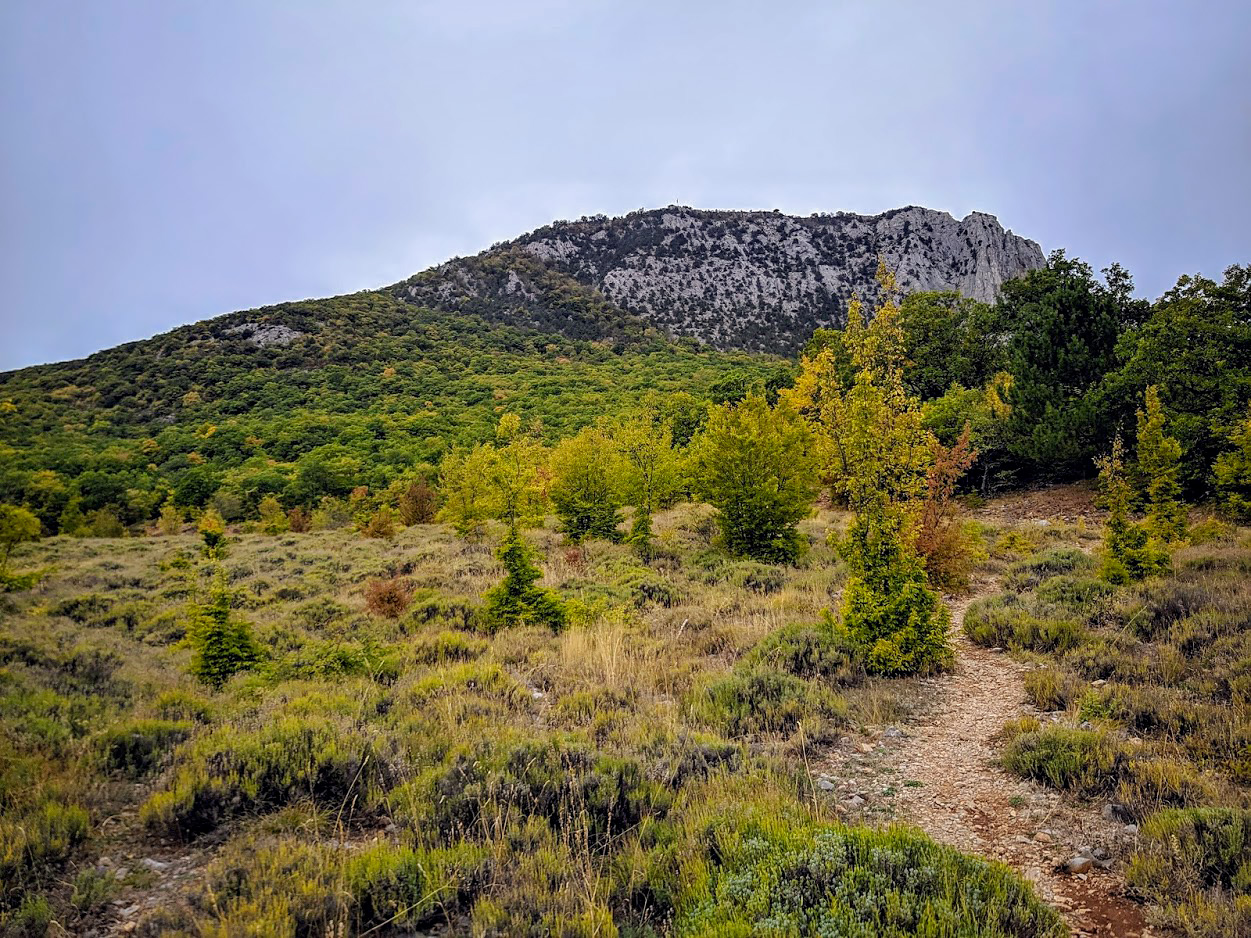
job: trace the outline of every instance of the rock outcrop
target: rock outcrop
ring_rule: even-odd
[[[853,293],[869,303],[876,299],[875,270],[880,255],[895,272],[902,291],[954,290],[983,301],[993,301],[1003,282],[1045,263],[1040,245],[1004,229],[993,215],[975,212],[960,220],[936,210],[910,206],[871,217],[845,213],[795,217],[776,212],[711,211],[675,206],[613,218],[598,216],[549,225],[471,258],[452,260],[399,286],[400,294],[415,302],[586,334],[617,311],[678,336],[687,336],[718,346],[792,354],[818,327],[843,323]]]

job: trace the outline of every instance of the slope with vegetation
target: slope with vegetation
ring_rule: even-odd
[[[1013,872],[908,832],[847,827],[809,771],[810,757],[861,726],[906,716],[911,677],[943,675],[955,664],[942,590],[963,590],[985,564],[992,533],[964,519],[956,495],[1087,473],[1099,455],[1107,514],[1102,557],[1043,555],[1009,571],[1005,595],[974,604],[962,624],[970,640],[1055,662],[1026,681],[1030,693],[1083,720],[1014,726],[1006,767],[1085,798],[1115,793],[1147,838],[1129,873],[1137,889],[1171,887],[1158,915],[1195,935],[1245,927],[1243,672],[1245,537],[1215,522],[1187,529],[1183,497],[1214,496],[1233,515],[1246,504],[1249,273],[1232,267],[1222,284],[1187,279],[1153,306],[1136,300],[1118,267],[1100,280],[1059,252],[988,306],[943,293],[899,297],[893,274],[881,263],[873,312],[852,301],[845,328],[817,332],[797,364],[672,344],[567,282],[551,319],[510,327],[367,294],[238,314],[79,362],[5,377],[0,574],[0,923],[18,935],[105,925],[145,934],[367,935],[442,924],[473,935],[936,934],[1061,935],[1065,925]],[[1229,544],[1210,556],[1188,554],[1207,536]],[[1192,371],[1165,368],[1184,346]]]

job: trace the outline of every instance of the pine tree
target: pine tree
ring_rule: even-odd
[[[1146,525],[1134,522],[1131,517],[1131,504],[1133,492],[1124,463],[1124,447],[1119,434],[1114,439],[1110,453],[1096,461],[1100,471],[1099,478],[1103,501],[1108,514],[1105,524],[1103,576],[1112,583],[1121,583],[1137,580],[1167,568],[1168,556],[1150,537]]]
[[[486,594],[483,615],[484,623],[492,630],[517,625],[543,624],[557,631],[565,625],[566,617],[563,606],[555,594],[536,585],[542,574],[534,562],[531,550],[515,527],[511,527],[496,555],[506,569],[505,579]]]
[[[1240,522],[1251,522],[1251,404],[1249,404],[1246,417],[1231,433],[1229,439],[1234,448],[1218,456],[1214,468],[1217,488],[1229,513]]]
[[[194,651],[190,672],[206,684],[218,690],[235,674],[253,667],[262,657],[247,622],[231,617],[231,598],[223,572],[219,571],[208,603],[194,610],[188,635]]]

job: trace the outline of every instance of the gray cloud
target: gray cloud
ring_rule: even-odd
[[[1120,4],[1082,0],[1025,7],[1021,4],[638,2],[305,3],[26,0],[0,7],[1,267],[5,290],[0,368],[66,358],[237,308],[380,285],[558,218],[682,202],[705,207],[877,211],[913,202],[954,212],[990,211],[1015,231],[1102,265],[1118,259],[1131,269],[1143,294],[1157,296],[1185,271],[1216,276],[1229,263],[1249,260],[1251,9],[1239,2]]]

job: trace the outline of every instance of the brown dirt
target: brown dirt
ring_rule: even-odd
[[[1056,791],[1008,775],[996,764],[997,736],[1006,721],[1027,714],[1049,720],[1026,703],[1022,675],[1027,668],[1002,653],[979,648],[965,640],[960,628],[969,599],[952,603],[956,668],[952,674],[920,682],[917,723],[876,734],[875,742],[845,737],[815,769],[838,787],[829,793],[839,799],[839,811],[849,819],[875,823],[898,821],[917,826],[936,839],[964,851],[1004,862],[1032,882],[1043,899],[1055,906],[1076,936],[1147,938],[1153,934],[1145,923],[1143,907],[1125,896],[1122,865],[1133,845],[1134,831],[1101,816],[1100,805],[1082,806],[1065,802]],[[1060,871],[1060,866],[1084,847],[1107,849],[1113,868],[1075,875]],[[979,593],[992,591],[988,582]]]

